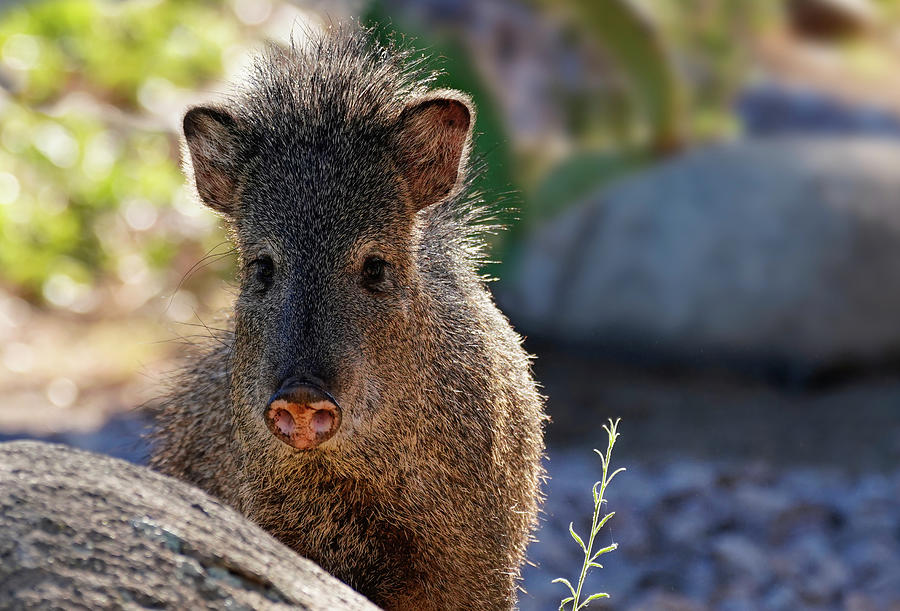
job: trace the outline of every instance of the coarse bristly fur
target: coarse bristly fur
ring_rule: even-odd
[[[339,27],[286,49],[274,48],[259,59],[246,87],[222,104],[192,108],[184,119],[186,168],[203,202],[223,215],[240,256],[240,288],[227,336],[195,356],[157,410],[152,465],[160,471],[187,480],[229,503],[296,551],[309,558],[386,609],[509,609],[515,607],[517,579],[536,520],[540,497],[543,408],[520,338],[495,306],[477,270],[479,206],[467,192],[474,109],[467,95],[452,90],[429,90],[431,74],[421,70],[408,52],[373,42],[371,33]],[[274,437],[263,420],[270,398],[286,379],[312,379],[335,398],[344,412],[338,433],[317,447],[300,451]]]

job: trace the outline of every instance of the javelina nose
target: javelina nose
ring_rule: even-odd
[[[296,449],[305,450],[312,449],[331,438],[341,426],[342,411],[334,397],[316,385],[288,378],[272,397],[265,411],[265,420],[269,429],[276,438]]]

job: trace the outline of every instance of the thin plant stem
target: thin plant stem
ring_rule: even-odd
[[[603,426],[608,436],[608,445],[605,454],[595,449],[594,452],[600,456],[602,467],[602,478],[595,483],[592,489],[594,504],[590,535],[586,545],[582,539],[575,531],[572,523],[569,527],[570,534],[579,545],[584,553],[584,558],[576,588],[569,581],[563,578],[555,579],[553,583],[560,582],[567,586],[572,594],[561,602],[559,609],[563,610],[567,604],[571,602],[571,611],[578,611],[594,600],[608,597],[608,593],[594,593],[582,601],[582,592],[588,571],[592,568],[603,568],[596,560],[602,555],[617,549],[617,543],[612,543],[606,547],[594,552],[595,538],[602,528],[613,516],[615,512],[611,512],[601,517],[601,510],[605,502],[605,493],[608,485],[617,474],[625,469],[621,468],[609,473],[612,450],[618,435],[617,429],[620,419],[614,421],[610,419],[609,424]]]

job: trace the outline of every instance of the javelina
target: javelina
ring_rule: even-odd
[[[521,341],[497,308],[477,271],[480,234],[477,205],[465,196],[475,110],[468,96],[453,90],[427,90],[432,77],[395,46],[379,46],[368,33],[339,30],[288,49],[272,49],[258,61],[246,88],[221,105],[194,107],[183,117],[187,165],[201,200],[223,216],[239,252],[240,284],[230,331],[194,362],[159,408],[153,466],[222,498],[290,546],[387,609],[507,609],[514,606],[517,577],[536,518],[542,451],[542,406]]]

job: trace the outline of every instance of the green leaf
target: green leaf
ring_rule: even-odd
[[[597,490],[597,487],[602,485],[602,481],[598,481],[593,484],[592,491],[595,506],[600,502],[600,495]]]
[[[587,549],[583,541],[579,535],[574,531],[573,524],[571,521],[569,527],[569,532],[572,537],[581,547],[583,552],[587,553]]]
[[[608,546],[599,550],[592,556],[591,561],[592,561],[601,555],[608,553],[617,549],[618,545],[616,542]]]
[[[623,467],[616,469],[607,479],[607,486],[611,480],[618,474],[626,470],[624,467]]]
[[[573,595],[562,600],[558,609],[558,611],[562,611],[567,603],[574,601],[574,595]]]
[[[606,593],[595,593],[590,596],[581,603],[578,608],[579,609],[586,607],[590,602],[599,599],[605,598],[609,598],[609,595]]]
[[[601,530],[608,520],[615,515],[615,512],[610,512],[603,517],[598,523],[596,527],[593,532],[595,534]]]
[[[550,583],[561,583],[568,587],[571,592],[573,599],[576,594],[575,588],[572,585],[567,579],[563,578],[556,578]]]

